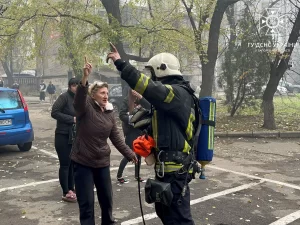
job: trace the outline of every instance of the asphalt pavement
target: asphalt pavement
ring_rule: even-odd
[[[206,180],[195,179],[190,183],[192,213],[196,225],[280,225],[287,224],[300,225],[300,175],[299,171],[300,149],[299,139],[277,138],[268,139],[264,138],[216,138],[214,160],[206,169]],[[64,225],[79,224],[79,212],[77,203],[66,203],[61,200],[61,190],[58,180],[58,159],[53,145],[55,122],[50,116],[48,103],[37,104],[29,103],[30,114],[36,135],[34,146],[30,152],[21,152],[14,146],[8,146],[0,147],[0,225],[7,225]],[[121,225],[142,224],[138,196],[137,183],[134,179],[134,166],[130,164],[126,167],[124,174],[131,182],[121,185],[116,182],[116,174],[119,163],[122,158],[121,154],[111,145],[112,152],[111,157],[111,173],[114,196],[114,215]],[[144,183],[141,183],[142,204],[147,225],[162,224],[157,217],[153,206],[144,202]],[[146,178],[155,176],[152,168],[142,164],[141,177]],[[96,224],[101,224],[99,204],[96,199],[95,209],[96,215]]]

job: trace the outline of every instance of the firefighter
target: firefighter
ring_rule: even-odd
[[[149,129],[150,135],[155,140],[156,158],[155,168],[156,174],[156,180],[166,183],[170,183],[173,196],[170,205],[166,205],[159,202],[155,202],[155,209],[158,216],[164,225],[178,224],[179,225],[194,225],[190,208],[190,190],[188,184],[192,179],[192,171],[189,166],[187,170],[186,165],[192,150],[194,133],[196,128],[195,113],[195,107],[193,99],[189,91],[193,92],[188,82],[184,80],[180,70],[180,64],[178,59],[173,55],[169,53],[161,53],[151,57],[145,68],[151,71],[151,79],[147,76],[128,63],[122,60],[116,48],[111,43],[112,52],[107,55],[107,62],[110,58],[114,63],[116,67],[121,73],[121,78],[127,82],[131,88],[141,94],[148,102],[152,104],[153,110],[152,120]]]

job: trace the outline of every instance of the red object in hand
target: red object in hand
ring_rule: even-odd
[[[153,138],[151,136],[147,135],[148,136],[144,135],[140,136],[136,139],[133,142],[133,151],[137,154],[143,157],[146,157],[150,155],[152,151],[153,148],[155,148],[155,142]]]

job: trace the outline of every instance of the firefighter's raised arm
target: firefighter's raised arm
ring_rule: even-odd
[[[161,53],[151,58],[145,67],[150,70],[152,75],[152,79],[148,76],[138,70],[127,62],[123,61],[120,56],[116,48],[111,43],[113,51],[108,54],[107,59],[112,59],[114,63],[118,70],[122,72],[120,77],[127,82],[131,88],[142,95],[148,101],[157,108],[160,108],[168,111],[176,109],[180,105],[182,105],[187,94],[184,89],[177,85],[164,84],[165,79],[182,79],[182,75],[180,71],[180,67],[179,60],[173,55],[169,53]]]

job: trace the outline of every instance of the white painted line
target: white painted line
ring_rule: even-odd
[[[264,182],[265,181],[261,181],[257,183],[252,183],[246,184],[233,188],[229,189],[219,192],[209,195],[196,199],[193,200],[189,203],[192,205],[212,199],[222,196],[226,195],[243,190],[247,189],[260,184]],[[143,222],[142,217],[139,217],[137,218],[122,222],[121,225],[128,225],[137,224],[141,222]],[[152,213],[144,215],[144,219],[146,220],[150,220],[156,218],[157,216],[157,214],[155,213]]]
[[[34,186],[47,183],[58,182],[58,179],[51,179],[51,180],[36,182],[34,182],[22,185],[15,186],[11,187],[3,188],[0,189],[0,193],[5,191],[17,189],[27,187]]]
[[[209,195],[205,196],[201,198],[197,199],[191,201],[191,205],[192,205],[208,200],[222,196],[226,195],[243,190],[248,189],[255,186],[260,184],[264,182],[265,181],[259,181],[258,183],[254,182],[252,183],[246,184],[233,188],[224,190],[224,191],[219,192]]]
[[[54,158],[58,159],[58,156],[55,154],[48,151],[41,149],[36,148],[38,147],[32,146],[33,149],[40,151]],[[111,166],[110,171],[113,171],[118,170],[119,167],[112,167]],[[130,168],[135,167],[134,163],[133,165],[127,165],[126,168]],[[141,165],[146,165],[146,163],[141,163]]]
[[[57,182],[60,180],[56,179],[51,179],[51,180],[36,182],[34,182],[22,185],[15,186],[9,187],[4,188],[0,189],[0,193],[6,191],[11,190],[18,189],[26,187],[34,186],[47,183]],[[111,166],[110,171],[118,170],[119,167],[112,167]],[[136,166],[134,165],[130,165],[126,166],[126,168],[130,168]],[[140,165],[144,165],[147,163],[143,163]]]
[[[44,153],[54,158],[58,159],[58,156],[55,154],[45,150],[41,149],[39,149],[39,151]]]
[[[118,167],[112,167],[111,166],[110,171],[118,170],[120,168]],[[131,168],[136,166],[133,164],[131,165],[126,165],[125,169],[126,168]],[[146,163],[141,163],[141,166],[146,165]],[[152,168],[152,167],[151,166],[151,168]]]
[[[250,175],[245,173],[237,172],[235,171],[222,168],[210,165],[207,165],[206,167],[218,170],[235,174],[242,176],[249,177],[247,178],[257,179],[268,182],[273,183],[284,186],[292,188],[298,190],[300,190],[300,186],[283,182],[270,179],[259,177],[260,176]]]
[[[298,211],[297,211],[282,218],[270,224],[271,225],[286,225],[293,222],[298,219],[300,218],[300,210]]]

